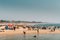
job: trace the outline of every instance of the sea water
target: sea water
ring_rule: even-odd
[[[7,36],[9,35],[4,36],[0,36],[0,40],[60,40],[60,34],[41,34],[39,35],[33,34],[29,35],[13,35]],[[32,37],[35,35],[36,35],[36,37]]]
[[[60,27],[60,23],[38,23],[40,24],[35,24],[34,27],[44,27],[42,26],[46,27],[50,27],[55,26],[56,27]]]

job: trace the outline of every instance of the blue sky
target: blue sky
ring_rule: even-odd
[[[29,21],[36,21],[49,22],[60,23],[60,0],[0,0],[0,19],[9,20],[16,20]]]

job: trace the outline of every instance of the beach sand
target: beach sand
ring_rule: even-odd
[[[21,29],[16,29],[15,31],[13,30],[4,30],[4,32],[0,32],[0,36],[12,35],[23,34],[23,30],[24,32],[25,30],[26,34],[38,34],[36,30],[30,30],[19,28]],[[39,34],[60,34],[60,30],[56,30],[53,32],[51,32],[51,31],[47,29],[45,30],[39,29]]]

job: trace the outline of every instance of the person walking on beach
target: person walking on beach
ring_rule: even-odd
[[[26,33],[24,30],[23,32],[24,36]]]
[[[27,32],[23,31],[23,40],[26,40],[26,33]]]
[[[26,30],[24,26],[23,30],[23,34],[24,40],[25,40],[26,34]]]
[[[23,32],[24,36],[26,33],[26,29],[24,27]]]

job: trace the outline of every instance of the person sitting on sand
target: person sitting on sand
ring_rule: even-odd
[[[53,27],[51,30],[51,32],[55,31],[56,27]]]

